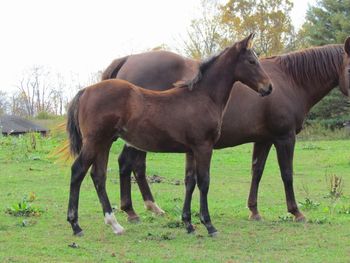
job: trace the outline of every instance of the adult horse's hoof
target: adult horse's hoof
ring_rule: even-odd
[[[84,233],[82,229],[81,231],[74,233],[74,236],[80,237],[84,236]]]
[[[295,222],[302,222],[300,223],[306,222],[306,219],[304,215],[300,213],[300,215],[295,216]]]
[[[260,214],[252,214],[249,216],[249,220],[254,221],[261,221],[262,220],[262,216],[261,218]]]
[[[155,202],[149,201],[145,201],[144,203],[147,210],[151,211],[157,215],[164,215],[165,213],[165,211],[160,208]]]
[[[129,223],[131,223],[135,224],[140,223],[140,217],[136,215],[134,216],[128,216],[128,219],[127,219]]]

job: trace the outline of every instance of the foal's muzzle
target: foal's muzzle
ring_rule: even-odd
[[[259,91],[260,96],[264,97],[265,96],[269,96],[267,95],[271,94],[273,87],[272,89],[272,84],[270,83],[267,88],[268,89],[263,88],[262,87]]]

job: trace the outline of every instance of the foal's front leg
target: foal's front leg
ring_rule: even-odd
[[[207,198],[208,193],[209,189],[210,179],[210,165],[212,153],[212,145],[208,146],[203,146],[199,148],[194,151],[194,156],[196,164],[197,183],[200,193],[200,219],[207,229],[209,236],[213,236],[217,235],[217,229],[212,225],[209,213]]]
[[[195,230],[191,222],[191,204],[192,196],[196,183],[196,168],[195,161],[193,155],[193,153],[186,153],[186,158],[185,179],[185,184],[186,190],[184,203],[182,216],[182,220],[184,223],[188,233],[191,233],[195,231]]]

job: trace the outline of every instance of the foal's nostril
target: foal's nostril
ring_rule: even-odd
[[[272,84],[270,84],[268,89],[269,93],[271,93],[273,88],[272,89]]]
[[[267,89],[268,90],[261,90],[263,91],[259,94],[262,96],[266,96],[268,95],[272,92],[272,88],[273,89],[271,84],[270,83]]]

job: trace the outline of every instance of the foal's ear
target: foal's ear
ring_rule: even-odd
[[[345,42],[344,47],[345,52],[349,55],[347,56],[350,56],[350,37],[348,37]]]
[[[251,33],[251,34],[240,42],[241,44],[241,48],[244,49],[251,49],[253,46],[253,40],[255,36],[255,33]]]

